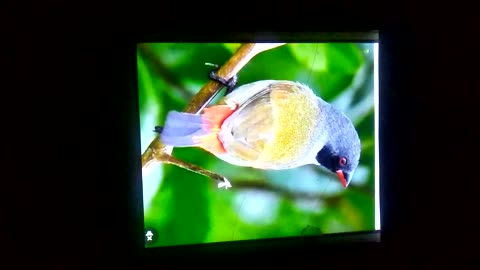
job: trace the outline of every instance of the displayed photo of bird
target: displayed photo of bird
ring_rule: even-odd
[[[267,170],[284,170],[310,164],[318,165],[337,176],[344,188],[348,186],[359,163],[361,143],[355,127],[347,116],[335,107],[316,95],[307,85],[289,80],[262,80],[242,85],[236,88],[237,76],[227,80],[218,76],[213,70],[208,77],[223,84],[227,89],[225,95],[217,104],[206,107],[198,114],[170,111],[163,127],[155,127],[163,143],[176,147],[199,147],[227,162],[234,165]]]

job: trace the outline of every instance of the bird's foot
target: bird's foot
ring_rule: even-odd
[[[232,92],[234,89],[236,85],[238,80],[238,76],[236,75],[235,75],[231,78],[228,81],[221,77],[216,74],[216,72],[219,68],[219,66],[215,64],[207,63],[204,64],[216,67],[213,70],[209,72],[208,76],[210,79],[220,83],[227,88],[226,93],[225,91],[225,96]]]

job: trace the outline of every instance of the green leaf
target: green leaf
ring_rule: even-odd
[[[196,81],[202,81],[205,83],[209,81],[208,74],[213,68],[213,67],[205,65],[205,63],[211,63],[219,65],[223,65],[232,55],[221,43],[217,44],[189,44],[188,58],[184,58],[183,61],[179,61],[176,65],[170,65],[171,72],[184,80],[190,79]],[[164,54],[168,56],[168,53]]]
[[[363,57],[362,53],[358,47],[354,44],[350,43],[331,43],[323,45],[325,56],[327,60],[328,70],[333,73],[339,72],[347,74],[355,74],[360,67],[363,63]]]
[[[290,80],[294,81],[298,80],[299,73],[303,71],[302,65],[295,58],[292,54],[288,46],[283,46],[259,53],[243,68],[239,74],[239,85],[260,80],[268,80],[272,79],[281,80]]]
[[[326,71],[327,67],[327,50],[328,44],[300,43],[295,43],[293,44],[289,44],[289,48],[299,62],[309,69],[316,71]]]
[[[139,104],[139,108],[141,109],[145,108],[146,101],[147,101],[153,90],[152,89],[152,80],[147,66],[146,66],[144,61],[141,55],[137,51],[137,66],[138,84]]]
[[[320,235],[322,234],[322,230],[318,227],[310,225],[308,225],[302,230],[301,235]]]
[[[352,225],[348,223],[350,222],[345,217],[345,215],[341,212],[343,211],[342,202],[344,200],[340,200],[340,205],[330,208],[325,214],[322,218],[322,222],[317,224],[319,224],[321,230],[325,233],[335,233],[348,232],[353,231]]]
[[[374,205],[375,205],[374,198],[369,194],[367,194],[361,191],[357,191],[352,189],[347,192],[345,198],[342,202],[341,206],[339,210],[348,224],[351,224],[354,230],[374,230],[374,220],[375,216]]]
[[[234,53],[236,52],[241,45],[241,43],[224,43],[223,45],[229,52],[233,54]]]
[[[161,91],[160,91],[154,86],[158,80],[152,75],[151,71],[141,55],[137,52],[138,87],[139,106],[140,114],[141,142],[141,148],[143,152],[155,136],[155,135],[152,131],[154,126],[158,124],[157,119],[164,116],[164,103],[160,102]]]
[[[189,60],[192,53],[192,44],[188,43],[149,43],[152,49],[158,56],[166,66],[174,67]]]
[[[346,90],[351,83],[354,75],[350,74],[347,74],[339,72],[333,73],[335,72],[327,72],[329,73],[324,73],[317,75],[317,80],[322,88],[316,92],[320,92],[318,95],[328,102],[330,102],[339,95]]]
[[[204,242],[210,226],[208,203],[206,189],[211,180],[203,176],[191,172],[175,166],[168,166],[165,175],[165,180],[154,201],[155,207],[152,207],[146,221],[146,226],[152,227],[157,230],[159,236],[155,246],[183,245],[200,243]]]

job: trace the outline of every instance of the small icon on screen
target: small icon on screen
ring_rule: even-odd
[[[147,239],[145,240],[149,241],[153,241],[152,237],[153,237],[154,234],[153,234],[151,230],[148,230],[146,234]]]
[[[148,244],[152,243],[156,241],[158,236],[155,230],[151,228],[146,228],[144,232],[145,242]]]

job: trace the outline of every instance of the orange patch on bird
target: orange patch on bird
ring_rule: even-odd
[[[193,139],[197,146],[198,146],[216,155],[226,153],[226,151],[222,144],[218,139],[218,132],[214,132],[203,136],[197,136],[193,138]]]
[[[225,154],[226,151],[222,143],[219,139],[218,134],[223,123],[234,111],[229,106],[225,105],[216,105],[204,109],[202,113],[202,119],[204,131],[208,134],[201,136],[197,136],[193,138],[194,142],[200,147],[216,155],[221,154]]]

